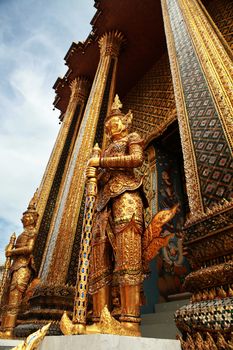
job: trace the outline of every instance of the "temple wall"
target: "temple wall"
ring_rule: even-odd
[[[147,142],[159,135],[176,119],[176,110],[171,73],[167,53],[165,53],[132,89],[124,99],[123,102],[124,111],[132,110],[134,116],[133,123],[133,129],[141,134]]]
[[[230,0],[212,0],[208,6],[207,5],[207,9],[213,20],[232,50],[233,48],[233,2]]]

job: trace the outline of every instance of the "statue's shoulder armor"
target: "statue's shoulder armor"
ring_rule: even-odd
[[[25,244],[27,241],[29,236],[27,232],[25,231],[24,231],[17,237],[16,244],[17,247],[17,244]]]
[[[142,145],[144,144],[144,140],[141,137],[137,132],[132,132],[134,133],[130,133],[128,136],[128,143],[131,144],[135,144],[133,143]]]

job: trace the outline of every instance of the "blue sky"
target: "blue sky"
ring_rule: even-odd
[[[10,235],[14,230],[18,235],[22,230],[21,220],[22,212],[26,210],[28,203],[36,189],[39,185],[45,168],[59,129],[58,119],[59,111],[53,111],[54,92],[52,87],[58,76],[63,76],[67,69],[63,59],[73,41],[84,41],[91,30],[90,21],[95,13],[94,0],[0,0],[0,74],[1,78],[0,83],[0,184],[0,264],[4,263],[4,250]]]

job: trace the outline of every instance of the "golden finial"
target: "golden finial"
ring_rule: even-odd
[[[224,298],[228,295],[227,294],[221,285],[221,288],[218,289],[218,293],[217,293],[220,298]]]
[[[38,201],[38,188],[37,188],[32,198],[29,203],[28,208],[29,209],[35,209],[37,205]]]
[[[13,232],[10,238],[10,242],[14,242],[16,239],[16,234],[17,233]]]
[[[233,296],[233,290],[230,285],[228,291],[228,296],[231,297]]]
[[[97,142],[93,148],[92,153],[92,157],[97,156],[99,156],[101,152],[101,150],[98,144]]]
[[[16,238],[16,236],[15,231],[11,236],[8,244],[5,249],[6,251],[9,250],[13,249],[14,247],[15,242]]]
[[[114,103],[113,101],[112,108],[110,109],[114,110],[123,108],[122,107],[122,104],[119,98],[118,94],[117,93],[114,99]]]
[[[202,294],[202,300],[208,300],[209,298],[209,294],[207,290],[204,290]]]
[[[209,292],[209,299],[211,300],[215,299],[216,295],[216,292],[214,288],[212,288]]]

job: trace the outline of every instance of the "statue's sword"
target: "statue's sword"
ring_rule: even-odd
[[[85,328],[87,314],[88,288],[88,284],[89,268],[91,248],[92,232],[94,210],[97,193],[97,168],[93,167],[88,167],[86,171],[86,195],[84,215],[82,231],[82,236],[79,259],[79,263],[77,275],[76,292],[74,304],[73,317],[72,324],[78,324],[83,325]],[[99,156],[101,151],[97,143],[93,149],[92,157]]]
[[[9,272],[11,265],[11,257],[6,257],[2,279],[0,286],[0,305],[1,305],[3,301],[3,297],[7,287],[8,282]],[[10,238],[9,244],[7,245],[6,250],[10,250],[14,248],[16,237],[15,233],[13,233]]]

